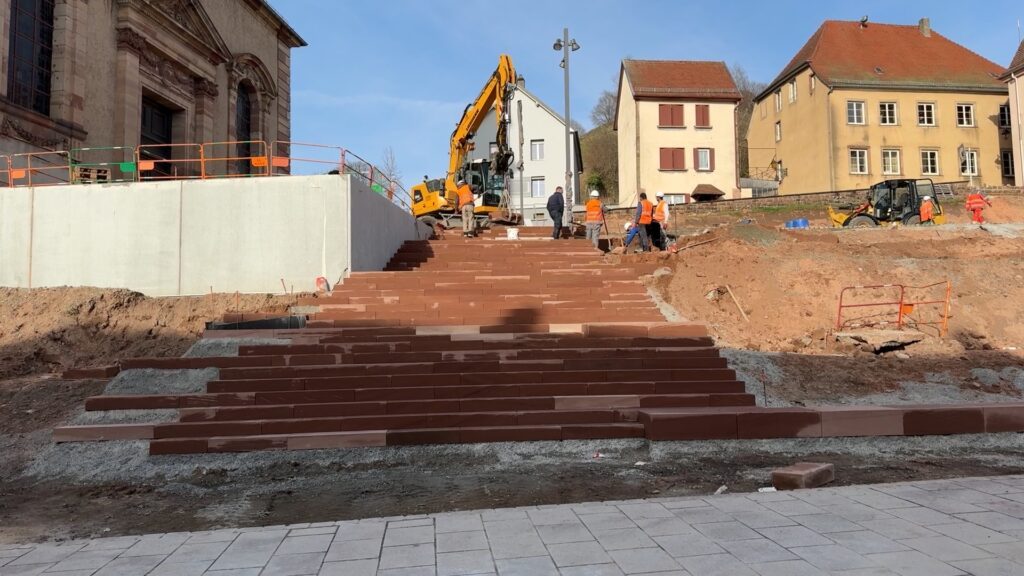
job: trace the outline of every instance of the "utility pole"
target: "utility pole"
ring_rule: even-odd
[[[571,124],[570,105],[570,53],[579,50],[580,46],[574,39],[570,41],[568,28],[563,28],[563,39],[556,39],[553,46],[554,50],[564,52],[561,66],[564,70],[565,130],[565,159],[566,165],[565,180],[566,208],[564,216],[566,226],[571,225],[573,210],[575,203],[575,191],[572,186],[572,177],[573,173],[572,158]]]

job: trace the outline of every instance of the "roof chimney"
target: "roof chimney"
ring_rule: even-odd
[[[518,75],[516,79],[516,84],[518,88],[524,88],[526,87],[526,83],[525,79],[522,75]]]
[[[931,37],[931,33],[930,18],[925,17],[920,19],[919,24],[919,30],[922,36],[930,38]]]

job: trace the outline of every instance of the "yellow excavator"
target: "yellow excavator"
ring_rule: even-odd
[[[872,186],[868,192],[864,203],[854,207],[852,211],[844,213],[836,210],[831,206],[827,207],[829,217],[834,227],[848,227],[852,228],[875,227],[888,223],[899,223],[903,225],[918,225],[922,224],[919,214],[922,198],[929,197],[933,203],[934,216],[931,224],[944,224],[947,220],[937,196],[934,183],[929,179],[893,179],[880,182]]]
[[[513,156],[508,140],[509,109],[516,87],[517,76],[511,58],[504,54],[499,57],[499,65],[473,103],[468,105],[451,136],[448,173],[445,178],[430,179],[425,177],[423,182],[411,187],[412,211],[415,218],[439,220],[450,226],[452,221],[462,219],[456,208],[458,182],[465,179],[479,200],[474,210],[477,220],[485,225],[492,221],[516,223],[522,218],[510,209],[508,182]],[[488,160],[466,161],[474,147],[473,137],[493,107],[497,124],[496,145]]]

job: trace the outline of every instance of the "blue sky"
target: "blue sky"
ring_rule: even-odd
[[[478,0],[269,0],[310,45],[293,51],[292,84],[292,140],[344,146],[376,164],[382,160],[385,148],[391,145],[407,188],[424,175],[442,176],[447,166],[448,139],[466,104],[475,98],[503,52],[509,54],[532,92],[561,112],[563,89],[559,55],[551,47],[566,25],[583,49],[572,54],[571,116],[590,128],[589,114],[602,90],[615,88],[621,58],[720,60],[743,67],[752,79],[769,82],[825,19],[856,20],[866,14],[879,23],[916,24],[920,17],[930,16],[934,30],[1002,65],[1007,65],[1018,45],[1017,20],[1024,17],[1024,4],[1018,0],[988,0],[966,3],[907,0],[863,0],[856,2],[777,0],[773,2],[636,0],[519,0],[513,3]]]

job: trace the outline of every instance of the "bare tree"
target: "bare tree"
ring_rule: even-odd
[[[591,113],[591,119],[595,127],[598,127],[612,124],[615,118],[617,103],[617,98],[615,93],[606,89],[601,94],[597,103]]]
[[[383,163],[380,169],[384,176],[401,186],[401,173],[396,161],[394,152],[391,146],[385,147]]]
[[[738,106],[737,129],[739,144],[739,168],[741,176],[746,177],[750,175],[749,156],[747,134],[754,110],[756,96],[767,88],[767,84],[752,80],[740,65],[732,65],[731,72],[735,83],[742,97]]]

